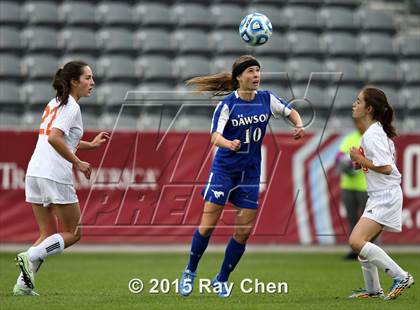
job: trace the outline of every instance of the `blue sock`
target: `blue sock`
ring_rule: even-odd
[[[210,236],[208,237],[204,237],[200,234],[198,229],[197,228],[193,235],[192,240],[190,255],[190,257],[187,269],[188,269],[193,272],[195,272],[202,255],[205,251],[209,242]]]
[[[218,277],[218,281],[222,282],[226,282],[228,279],[230,274],[234,269],[245,251],[245,244],[238,243],[234,238],[231,238],[226,248],[224,260],[220,271]]]

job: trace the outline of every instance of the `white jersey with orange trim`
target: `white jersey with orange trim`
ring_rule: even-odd
[[[379,122],[376,122],[367,129],[363,135],[360,150],[365,157],[373,162],[376,167],[390,165],[392,168],[392,173],[388,175],[381,174],[366,168],[363,168],[366,178],[368,192],[373,192],[391,189],[401,184],[401,175],[395,163],[395,147],[393,141],[388,138],[382,126]]]
[[[42,116],[38,139],[34,152],[29,163],[26,175],[30,176],[46,178],[60,183],[69,184],[73,184],[72,171],[72,164],[61,156],[51,145],[48,141],[48,136],[52,128],[59,128],[64,134],[64,140],[69,149],[74,153],[83,134],[83,127],[80,106],[70,94],[67,104],[59,107],[59,102],[55,98],[50,101],[46,107]]]

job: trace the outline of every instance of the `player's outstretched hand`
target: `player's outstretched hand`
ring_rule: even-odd
[[[305,131],[303,127],[296,127],[293,132],[293,138],[296,140],[303,138],[305,134]]]
[[[75,167],[75,168],[83,173],[87,179],[90,179],[91,173],[91,168],[89,163],[87,162],[79,161],[74,165]]]
[[[97,148],[99,147],[110,138],[110,137],[109,133],[105,132],[100,132],[91,142],[91,144],[93,148]]]
[[[241,146],[241,144],[240,140],[236,139],[232,141],[231,140],[230,147],[229,146],[230,150],[234,151],[236,152],[237,150],[238,152]]]

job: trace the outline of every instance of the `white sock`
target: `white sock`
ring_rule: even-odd
[[[393,278],[403,278],[406,276],[406,272],[390,257],[381,248],[374,244],[370,242],[366,242],[366,243],[363,247],[360,252],[360,256],[364,257],[370,262],[383,270],[390,276]]]
[[[23,288],[27,288],[27,287],[23,279],[23,276],[21,271],[18,277],[16,283],[18,287]],[[32,266],[35,273],[38,272],[39,269],[43,261],[41,260],[37,260],[33,262],[32,261]],[[28,251],[32,249],[34,247],[30,247],[28,250]]]
[[[28,256],[32,263],[36,261],[42,260],[43,261],[46,257],[60,253],[64,250],[64,240],[60,234],[56,233],[48,237],[39,244],[38,246],[32,247],[28,250]]]
[[[365,288],[366,289],[368,293],[376,293],[381,289],[379,279],[378,270],[376,266],[367,260],[362,259],[358,256],[359,263],[360,261],[363,276],[364,280]]]

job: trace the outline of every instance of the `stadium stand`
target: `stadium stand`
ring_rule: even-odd
[[[262,83],[290,101],[290,85],[297,90],[294,95],[300,96],[311,72],[342,72],[341,84],[333,111],[337,111],[336,124],[340,122],[340,115],[346,113],[360,87],[369,83],[382,87],[396,107],[399,119],[408,118],[410,122],[403,122],[406,130],[419,118],[420,50],[419,12],[398,1],[391,2],[354,0],[251,0],[229,1],[210,0],[110,1],[0,1],[0,126],[38,127],[36,113],[40,113],[52,92],[51,79],[58,65],[72,59],[86,60],[94,71],[96,89],[92,97],[83,99],[86,124],[89,128],[111,124],[127,90],[156,90],[175,91],[189,78],[199,75],[231,70],[232,61],[239,55],[249,53],[257,56],[263,65]],[[236,33],[240,22],[247,13],[256,11],[266,14],[273,23],[274,33],[269,43],[257,48],[247,47]],[[334,88],[330,79],[316,73],[312,77],[315,82],[311,95],[318,117],[326,117],[326,101],[321,99],[323,94],[330,94]],[[126,128],[139,128],[139,118],[126,116],[120,120],[129,122],[120,126]],[[210,119],[193,110],[199,120],[183,125],[201,128],[198,123]],[[151,108],[147,116],[140,119],[150,121],[155,117]],[[276,129],[287,128],[287,124],[272,127]]]

